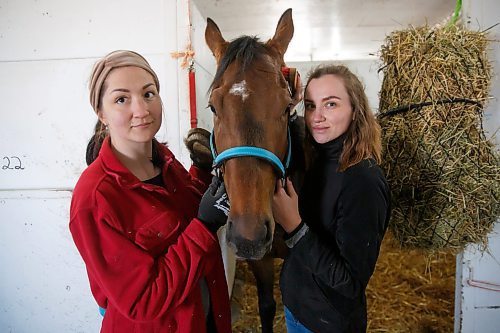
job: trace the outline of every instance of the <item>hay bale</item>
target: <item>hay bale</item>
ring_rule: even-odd
[[[390,225],[396,237],[403,246],[431,249],[451,248],[459,251],[468,243],[484,243],[488,232],[499,215],[500,177],[499,159],[492,143],[485,138],[482,126],[483,107],[488,98],[491,76],[491,66],[487,58],[487,37],[485,33],[468,31],[456,26],[433,29],[428,27],[412,28],[394,32],[388,36],[381,50],[384,77],[380,94],[379,119],[382,129],[384,156],[383,167],[390,185],[393,199],[393,211]]]

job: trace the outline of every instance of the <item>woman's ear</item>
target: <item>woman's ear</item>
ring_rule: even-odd
[[[100,122],[105,126],[107,126],[107,123],[104,116],[103,115],[103,114],[99,108],[97,111],[97,115]]]

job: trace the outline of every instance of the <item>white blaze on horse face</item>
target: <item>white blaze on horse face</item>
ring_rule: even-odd
[[[241,96],[244,102],[249,95],[249,91],[247,89],[245,80],[242,81],[234,84],[233,85],[229,91],[230,94],[238,96],[238,95]]]

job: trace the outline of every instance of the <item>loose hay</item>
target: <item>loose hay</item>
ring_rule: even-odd
[[[402,246],[432,249],[450,248],[459,251],[468,243],[485,243],[487,234],[500,213],[500,171],[498,155],[491,142],[486,139],[482,127],[482,114],[484,105],[488,97],[491,77],[491,66],[487,59],[487,37],[484,33],[468,31],[455,26],[448,28],[432,29],[428,27],[414,28],[394,32],[386,38],[386,42],[381,51],[384,77],[380,96],[379,121],[382,127],[384,154],[383,168],[391,187],[393,209],[390,226]]]
[[[425,251],[402,249],[389,231],[383,242],[380,255],[375,272],[367,288],[368,324],[368,332],[413,333],[424,333],[437,332],[442,333],[453,332],[454,318],[455,257],[449,250],[434,251],[432,257]],[[233,323],[233,333],[254,333],[261,332],[255,280],[245,262],[237,262],[236,280],[244,282],[234,292],[232,301],[238,303],[241,309],[238,320]],[[277,304],[277,311],[274,326],[275,333],[286,333],[281,295],[279,291],[278,280],[282,262],[279,258],[275,260],[275,280],[274,293]]]
[[[383,242],[380,255],[375,272],[370,281],[367,290],[368,320],[368,332],[413,333],[424,333],[437,332],[442,333],[453,332],[454,324],[455,257],[451,250],[436,250],[431,254],[427,251],[417,249],[409,250],[401,247],[392,234],[388,231]]]
[[[245,261],[237,261],[237,264],[235,280],[239,282],[237,288],[233,293],[232,301],[237,303],[240,308],[239,318],[233,323],[232,327],[233,333],[254,333],[261,332],[261,325],[258,313],[258,303],[256,283],[254,277]],[[279,276],[281,269],[283,260],[279,259],[275,259],[274,284],[274,296],[276,303],[276,314],[273,326],[274,333],[286,333],[286,329],[284,317],[284,313],[279,286]]]

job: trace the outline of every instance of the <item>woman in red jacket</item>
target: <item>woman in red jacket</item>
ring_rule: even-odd
[[[129,51],[114,51],[98,61],[93,69],[90,84],[90,102],[99,119],[88,155],[88,162],[93,161],[82,174],[74,190],[70,212],[70,229],[76,245],[85,263],[93,295],[104,313],[101,332],[186,332],[214,332],[225,333],[231,331],[229,301],[221,254],[216,232],[225,223],[228,204],[221,208],[220,202],[227,198],[222,184],[215,176],[207,191],[211,177],[210,171],[194,165],[187,171],[175,158],[171,151],[153,138],[161,126],[162,112],[158,78],[146,60],[139,54]]]

